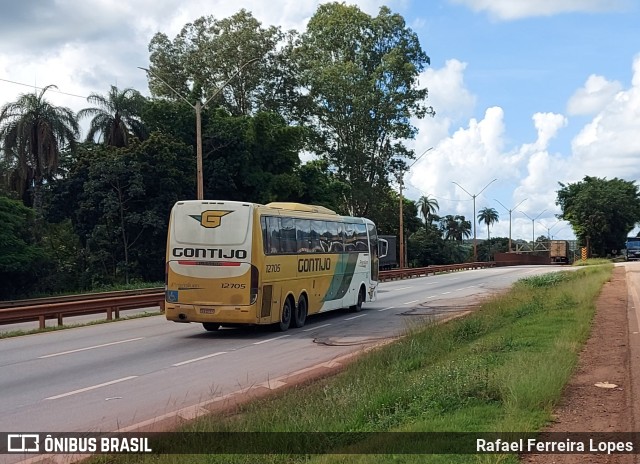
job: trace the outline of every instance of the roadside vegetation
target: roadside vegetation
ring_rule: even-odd
[[[305,386],[296,387],[240,407],[234,415],[213,415],[190,423],[180,431],[189,432],[498,432],[531,432],[539,430],[551,419],[551,414],[576,366],[581,347],[588,338],[596,300],[602,286],[610,277],[613,265],[591,266],[571,272],[554,273],[521,280],[508,293],[492,298],[471,314],[439,324],[429,323],[413,330],[401,340],[363,355],[339,374]],[[201,463],[205,462],[252,463],[311,462],[315,463],[392,462],[414,463],[489,462],[518,463],[517,455],[431,454],[363,454],[281,455],[209,454],[191,455],[162,454],[132,456],[95,456],[92,463]],[[357,443],[358,433],[344,433],[331,450],[335,452],[357,445],[366,450],[367,444]],[[169,454],[175,442],[154,443],[154,450]],[[203,441],[190,443],[192,451],[207,445]]]

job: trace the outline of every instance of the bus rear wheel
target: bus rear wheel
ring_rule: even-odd
[[[358,294],[358,299],[356,305],[350,306],[350,310],[354,312],[360,312],[362,309],[362,305],[365,299],[365,293],[364,295],[365,290],[362,286]]]
[[[216,323],[209,322],[205,322],[201,324],[203,325],[203,326],[206,331],[216,331],[220,328],[220,324]]]
[[[282,308],[281,319],[278,325],[279,331],[287,331],[291,323],[293,310],[292,307],[292,303],[291,298],[286,298]]]
[[[308,306],[306,297],[302,294],[299,299],[297,307],[294,312],[292,320],[292,324],[294,328],[299,328],[303,327],[306,321],[308,310]]]

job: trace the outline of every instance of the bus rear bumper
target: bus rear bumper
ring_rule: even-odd
[[[210,322],[223,324],[227,323],[232,324],[254,324],[258,322],[256,316],[256,305],[244,306],[204,306],[183,304],[165,303],[165,315],[167,320],[186,323],[191,322],[203,323],[204,322]]]

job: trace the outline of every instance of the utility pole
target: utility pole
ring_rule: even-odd
[[[477,194],[473,194],[469,193],[466,189],[456,182],[452,182],[459,187],[469,195],[473,200],[473,234],[474,232],[473,241],[473,252],[474,262],[477,262],[477,247],[476,228],[477,230],[476,223],[476,203],[475,201],[477,196],[481,194],[488,186],[497,180],[497,178],[491,181],[481,190]]]
[[[498,202],[504,209],[508,211],[509,215],[509,234],[508,249],[510,254],[512,251],[512,211],[513,211],[521,204],[525,201],[526,201],[526,198],[519,203],[515,206],[513,208],[509,209],[500,202],[499,200],[495,199],[494,200]]]
[[[545,209],[534,218],[532,218],[521,210],[519,211],[532,221],[532,246],[531,251],[534,252],[535,250],[535,220],[536,220],[547,210]]]
[[[203,165],[202,142],[201,113],[202,109],[230,83],[234,79],[238,76],[243,69],[248,65],[258,61],[257,57],[246,62],[230,77],[202,104],[199,98],[193,105],[186,98],[160,77],[148,69],[141,67],[137,68],[143,70],[166,85],[170,90],[195,110],[196,116],[196,134],[197,188],[197,199],[201,201],[204,197],[203,186]]]

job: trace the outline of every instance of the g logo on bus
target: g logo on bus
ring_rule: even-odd
[[[199,215],[191,215],[192,218],[200,222],[200,226],[207,228],[218,228],[221,224],[221,218],[226,215],[233,211],[215,210],[208,210]]]

